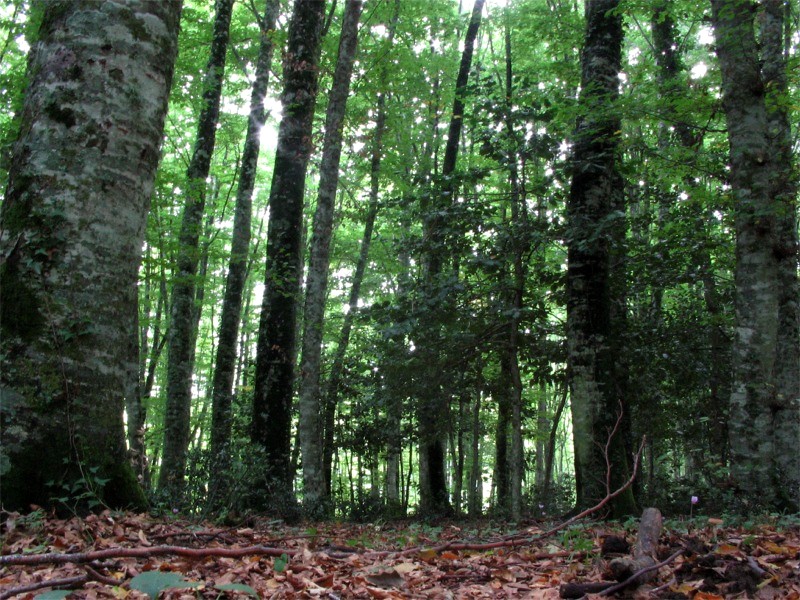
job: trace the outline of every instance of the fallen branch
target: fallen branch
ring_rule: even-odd
[[[174,555],[193,558],[218,557],[238,558],[251,555],[280,556],[284,554],[292,556],[298,553],[297,549],[278,548],[260,545],[240,548],[190,548],[179,546],[164,546],[128,548],[110,548],[102,550],[77,553],[14,554],[10,555],[0,556],[0,566],[9,565],[32,565],[73,563],[80,564],[115,558],[147,558],[155,556],[161,556]]]
[[[41,581],[28,584],[14,588],[8,589],[0,593],[0,600],[4,600],[12,597],[16,595],[35,591],[47,588],[67,588],[69,589],[79,587],[86,583],[89,579],[88,575],[84,574],[79,576]]]
[[[104,584],[114,586],[118,586],[121,582],[113,578],[100,573],[87,564],[83,566],[86,572],[83,575],[58,579],[50,579],[32,583],[13,588],[0,592],[0,600],[4,600],[12,597],[16,595],[35,591],[47,588],[61,589],[71,589],[81,587],[88,581],[97,581]]]

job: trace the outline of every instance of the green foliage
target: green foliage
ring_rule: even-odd
[[[447,410],[436,424],[448,440],[448,476],[461,478],[463,504],[472,467],[471,443],[479,444],[480,508],[485,506],[493,472],[500,397],[507,391],[500,367],[511,321],[517,323],[525,440],[534,445],[538,436],[536,387],[563,382],[566,358],[566,204],[571,178],[570,145],[576,122],[584,16],[579,3],[518,0],[487,9],[468,89],[461,156],[451,181],[457,192],[454,199],[439,198],[441,156],[466,17],[452,0],[400,1],[395,45],[389,47],[386,31],[396,6],[393,1],[375,3],[365,15],[347,118],[324,333],[323,377],[337,348],[365,224],[378,93],[386,96],[387,120],[378,185],[379,211],[343,371],[334,429],[335,453],[331,504],[336,515],[363,522],[413,507],[418,487],[417,445],[422,403],[435,392],[445,399]],[[675,2],[672,11],[683,69],[666,85],[653,53],[652,2],[624,1],[620,9],[627,25],[620,101],[614,108],[622,117],[620,166],[625,177],[626,212],[617,212],[593,232],[597,239],[622,219],[627,223],[625,360],[631,382],[632,438],[648,435],[652,460],[644,461],[636,492],[643,504],[658,506],[666,515],[687,516],[691,495],[699,496],[703,513],[737,510],[733,491],[727,488],[727,400],[734,318],[734,220],[727,180],[728,142],[719,105],[719,73],[707,39],[707,7],[696,3]],[[260,35],[251,3],[235,3],[231,42],[201,245],[203,269],[197,276],[198,332],[191,422],[193,437],[181,514],[234,521],[255,510],[294,520],[298,516],[296,498],[268,498],[270,476],[262,472],[263,454],[248,441],[257,329],[264,277],[264,242],[281,70],[276,50],[254,200],[253,245],[247,285],[229,463],[220,474],[207,450],[216,335],[232,236],[232,215],[252,72]],[[153,387],[145,398],[145,444],[156,474],[163,438],[165,359],[153,352],[169,329],[169,284],[174,278],[180,213],[186,191],[185,175],[201,100],[201,83],[213,18],[212,3],[186,0],[161,161],[153,193],[140,276],[140,384],[155,359]],[[0,11],[0,66],[0,151],[4,156],[16,132],[15,118],[26,82],[23,38],[32,42],[39,17],[18,0]],[[526,446],[525,511],[536,516],[566,514],[574,502],[570,424],[561,422],[550,491],[532,483],[537,447]],[[52,499],[71,513],[99,508],[108,479],[92,466],[70,481],[51,480]],[[35,298],[2,266],[3,297],[4,325],[37,333],[43,329]],[[324,109],[338,42],[341,6],[336,10],[323,50],[315,143],[320,146]],[[57,206],[30,241],[38,246],[26,269],[43,274],[51,245],[60,244]],[[402,439],[402,479],[399,505],[390,507],[385,495],[388,438]],[[0,476],[10,469],[8,441],[29,431],[12,423],[14,398],[1,386],[5,438],[0,454]],[[511,307],[515,255],[523,247],[524,307]],[[57,332],[60,341],[90,335],[94,324],[77,319]],[[512,97],[506,96],[503,42],[507,23],[512,47]],[[525,213],[513,219],[512,166],[517,170]],[[435,255],[448,265],[437,279],[426,281],[425,257]],[[314,153],[306,194],[312,215],[319,156]],[[278,50],[286,36],[287,5],[273,33]],[[797,69],[792,69],[787,106],[797,106]],[[170,514],[175,507],[152,493],[156,509]],[[474,432],[471,413],[480,399],[480,410]],[[442,222],[435,237],[425,227]],[[0,161],[0,181],[5,182],[6,163]],[[465,456],[458,472],[458,450]]]
[[[571,556],[577,553],[590,553],[594,547],[594,542],[591,531],[583,526],[571,526],[561,532],[559,539],[560,544],[565,548],[571,552]]]
[[[162,591],[169,589],[199,588],[203,583],[187,580],[182,576],[174,572],[152,571],[146,571],[136,576],[130,580],[130,587],[149,595],[151,599],[156,599]],[[215,585],[214,589],[221,591],[243,592],[252,597],[258,598],[258,593],[250,586],[245,584],[232,583],[226,584]]]
[[[146,571],[136,576],[130,580],[130,587],[135,590],[140,591],[146,594],[153,600],[155,600],[161,592],[167,589],[180,588],[196,588],[201,586],[201,583],[189,581],[177,573],[165,571]]]
[[[81,465],[79,476],[71,479],[65,478],[59,481],[51,480],[46,483],[52,494],[51,501],[67,512],[76,515],[80,515],[103,508],[108,508],[103,500],[104,488],[110,479],[99,476],[100,468],[96,466],[87,467]],[[69,460],[65,458],[64,463],[65,467],[69,468]]]
[[[284,572],[287,568],[289,563],[289,556],[284,553],[280,557],[276,557],[273,562],[273,571],[280,573]]]
[[[51,591],[45,592],[37,595],[36,598],[40,600],[62,600],[74,593],[70,590],[53,590]]]

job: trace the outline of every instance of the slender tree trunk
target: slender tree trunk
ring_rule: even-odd
[[[618,0],[589,0],[586,4],[586,36],[582,54],[581,115],[578,121],[574,147],[572,184],[568,204],[567,336],[568,352],[568,372],[573,420],[578,509],[590,506],[605,496],[608,488],[615,489],[627,478],[628,460],[622,431],[618,430],[611,440],[607,458],[603,449],[618,420],[628,419],[627,399],[620,381],[620,332],[624,311],[624,285],[620,263],[624,255],[623,181],[619,171],[618,133],[621,125],[616,106],[618,92],[623,32]],[[611,502],[615,516],[629,514],[636,509],[630,489]],[[611,462],[610,480],[606,481],[606,458]]]
[[[325,492],[329,497],[331,493],[335,415],[338,403],[338,394],[354,318],[357,314],[361,286],[366,270],[374,227],[379,208],[379,190],[384,133],[386,128],[386,93],[380,93],[377,99],[375,127],[372,137],[370,176],[370,193],[362,240],[348,300],[348,311],[345,316],[335,354],[331,364],[331,371],[323,395],[323,432],[322,469],[325,480]],[[395,0],[393,16],[388,28],[386,45],[389,50],[393,47],[401,0]],[[387,75],[384,67],[379,75],[384,88],[387,83]]]
[[[509,454],[509,432],[511,423],[512,401],[510,367],[508,353],[503,342],[500,348],[500,373],[495,394],[497,398],[497,422],[495,432],[495,460],[492,484],[494,495],[494,507],[502,513],[508,514],[510,507],[510,477]]]
[[[260,147],[260,134],[265,121],[264,100],[268,86],[274,46],[273,35],[280,6],[279,0],[266,0],[263,17],[260,23],[260,45],[251,95],[250,110],[237,191],[230,259],[218,332],[218,343],[212,390],[212,423],[210,441],[210,449],[213,463],[210,502],[213,507],[214,497],[225,497],[226,473],[229,463],[229,445],[231,440],[233,383],[236,364],[236,348],[249,260],[252,212],[252,199]]]
[[[181,2],[132,3],[107,0],[100,11],[94,3],[57,2],[47,6],[29,65],[29,83],[21,115],[20,136],[11,152],[8,185],[0,214],[0,341],[4,364],[0,377],[0,416],[3,425],[1,505],[7,510],[28,510],[31,504],[51,506],[54,491],[47,483],[83,491],[111,506],[143,509],[147,504],[126,455],[123,419],[125,384],[139,363],[126,342],[136,336],[137,276],[177,46]]]
[[[252,441],[266,450],[264,472],[276,492],[282,496],[291,493],[290,453],[291,429],[291,410],[296,350],[303,230],[303,199],[307,164],[312,150],[311,136],[318,81],[318,64],[321,47],[325,0],[296,0],[292,16],[284,65],[283,118],[280,125],[270,198],[265,291],[259,328],[253,408]]]
[[[481,516],[482,510],[483,495],[481,474],[482,470],[482,464],[480,452],[481,428],[480,418],[481,402],[481,390],[477,389],[475,404],[472,414],[472,421],[471,436],[472,440],[471,451],[471,468],[469,481],[468,502],[468,515],[473,518]]]
[[[358,27],[362,6],[361,0],[347,0],[342,25],[337,63],[328,102],[316,212],[314,218],[310,263],[307,275],[299,400],[300,417],[298,430],[303,462],[303,504],[306,515],[313,519],[329,513],[322,457],[322,430],[320,420],[320,367],[324,321],[324,312],[328,286],[328,274],[330,266],[330,246],[332,237],[335,201],[338,182],[344,120],[358,38]]]
[[[547,393],[547,386],[543,382],[540,386],[537,402],[536,450],[535,485],[537,493],[541,494],[544,486],[545,470],[546,442],[545,433],[548,429],[549,421],[547,417],[548,410]]]
[[[553,417],[550,429],[545,460],[544,488],[542,494],[542,502],[546,507],[550,500],[550,492],[553,476],[553,471],[555,454],[557,443],[557,435],[558,429],[568,396],[568,388],[565,384],[561,399]]]
[[[436,305],[437,287],[440,283],[444,262],[446,241],[443,237],[444,212],[453,199],[456,188],[454,177],[465,108],[465,98],[474,48],[480,23],[484,0],[475,0],[469,25],[467,31],[457,79],[455,95],[441,175],[442,181],[439,197],[434,205],[429,207],[425,225],[426,235],[430,241],[430,247],[425,256],[425,285],[431,301],[432,323],[424,326],[427,332],[420,341],[421,347],[418,352],[427,364],[427,368],[436,369],[439,362],[437,346],[440,316],[444,307]],[[432,514],[449,514],[452,510],[448,496],[445,462],[447,395],[438,385],[431,383],[422,387],[424,394],[419,400],[420,448],[420,512]],[[438,374],[431,373],[433,382],[439,379]]]
[[[167,400],[164,421],[164,445],[158,486],[175,501],[179,501],[183,486],[189,437],[189,424],[192,396],[191,391],[196,335],[195,319],[196,313],[196,277],[199,258],[199,239],[205,204],[205,187],[214,148],[232,9],[234,0],[217,0],[213,35],[209,59],[204,79],[203,108],[200,115],[194,151],[187,172],[186,196],[181,226],[176,272],[173,283],[169,332],[166,392]]]
[[[654,4],[651,24],[659,90],[663,103],[664,118],[659,135],[659,147],[667,148],[677,143],[686,153],[686,160],[693,162],[703,139],[686,121],[677,108],[678,103],[685,102],[685,82],[679,75],[686,70],[681,54],[681,45],[676,36],[676,27],[673,14],[676,9],[674,0],[660,0]],[[711,351],[711,362],[708,380],[708,396],[703,413],[710,418],[708,430],[709,436],[707,453],[716,457],[715,462],[726,463],[728,439],[727,432],[727,406],[730,395],[729,373],[730,342],[723,324],[723,309],[719,300],[712,259],[709,251],[702,251],[699,258],[703,288],[703,297],[710,319],[709,343]],[[661,312],[663,285],[652,290],[651,314],[657,327],[662,317]],[[659,208],[659,222],[668,210],[670,204],[674,199],[672,194],[665,193]],[[695,181],[688,177],[684,183],[690,188],[696,187]],[[658,432],[651,431],[648,438],[651,444],[658,436]],[[656,396],[651,402],[657,403],[660,397]]]
[[[519,521],[522,515],[522,486],[524,474],[524,452],[522,432],[522,384],[518,354],[519,321],[524,305],[525,282],[527,277],[527,271],[524,258],[530,248],[530,238],[527,234],[528,221],[527,216],[526,201],[519,182],[517,149],[518,145],[513,112],[513,74],[510,24],[507,17],[505,23],[505,55],[506,61],[505,86],[506,110],[505,121],[510,149],[508,157],[512,229],[512,295],[509,308],[512,316],[508,325],[509,333],[507,350],[511,390],[511,425],[512,437],[510,449],[510,506],[512,519]]]

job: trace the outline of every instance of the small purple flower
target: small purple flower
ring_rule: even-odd
[[[173,508],[172,510],[173,514],[178,514],[179,510],[178,508]]]
[[[692,496],[691,498],[691,502],[693,505],[698,503],[699,501],[699,500],[698,496]]]

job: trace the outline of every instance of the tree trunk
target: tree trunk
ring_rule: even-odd
[[[260,149],[260,133],[265,121],[264,100],[267,90],[274,46],[273,35],[280,6],[279,0],[266,0],[263,18],[260,23],[260,45],[251,95],[250,110],[237,191],[230,259],[218,333],[218,342],[212,390],[212,423],[210,441],[212,462],[209,503],[213,506],[215,498],[223,498],[227,490],[226,473],[229,464],[229,445],[231,440],[233,383],[237,356],[236,348],[249,260],[252,212],[252,198]]]
[[[522,504],[522,486],[524,474],[524,452],[522,430],[522,384],[518,355],[519,321],[524,305],[524,296],[527,271],[524,258],[530,248],[530,238],[527,234],[527,209],[522,187],[519,182],[517,149],[518,145],[513,112],[513,78],[510,23],[506,17],[505,24],[505,56],[506,60],[505,87],[506,109],[505,121],[510,148],[508,157],[509,171],[509,182],[511,190],[512,274],[513,281],[509,306],[511,317],[508,325],[507,358],[509,367],[511,399],[511,428],[512,436],[510,448],[510,499],[511,517],[516,521],[521,520]]]
[[[585,508],[594,504],[627,479],[628,461],[622,431],[617,431],[610,441],[607,457],[602,450],[618,420],[628,419],[627,399],[620,381],[620,333],[624,310],[624,284],[620,262],[624,255],[623,181],[619,172],[618,137],[621,125],[616,106],[618,92],[623,32],[618,0],[589,0],[586,4],[586,37],[582,54],[581,115],[578,120],[574,146],[572,182],[568,204],[567,337],[568,353],[568,373],[573,421],[578,508]],[[629,490],[611,502],[615,517],[635,511],[632,494]],[[606,481],[606,459],[610,461],[610,480]]]
[[[267,237],[266,281],[257,346],[256,373],[254,385],[252,440],[266,451],[264,473],[275,492],[282,496],[291,493],[290,453],[292,400],[296,349],[303,232],[303,202],[307,164],[313,148],[311,137],[318,82],[318,64],[321,47],[325,0],[296,0],[292,16],[284,64],[283,117],[280,126],[269,202],[270,214]]]
[[[494,494],[494,508],[507,516],[510,506],[510,476],[509,453],[509,433],[511,421],[512,403],[512,396],[509,357],[504,344],[500,348],[500,374],[495,393],[497,400],[497,422],[495,432],[495,462],[493,472],[492,486]]]
[[[203,106],[199,120],[195,146],[187,174],[186,196],[182,219],[176,270],[173,283],[168,345],[166,393],[167,399],[164,420],[164,445],[158,486],[174,501],[179,501],[183,486],[188,445],[192,396],[191,391],[196,334],[196,277],[199,258],[199,239],[205,204],[205,187],[215,143],[233,0],[217,0],[213,35],[209,59],[204,79]]]
[[[335,415],[338,402],[338,393],[354,319],[357,313],[360,291],[367,265],[374,227],[379,208],[379,190],[384,133],[386,128],[386,93],[380,93],[377,100],[375,128],[372,137],[370,176],[370,193],[362,240],[348,300],[348,311],[345,316],[334,357],[331,364],[331,371],[324,390],[323,418],[322,469],[325,480],[325,492],[329,497],[331,493]],[[394,13],[388,28],[386,47],[391,50],[394,41],[400,6],[400,0],[395,0]],[[384,88],[387,83],[386,68],[381,68],[380,77]]]
[[[8,186],[0,217],[0,327],[4,360],[0,388],[3,446],[0,454],[1,504],[7,510],[28,510],[31,504],[48,506],[64,488],[114,507],[143,509],[147,503],[126,457],[123,416],[126,376],[139,365],[124,341],[136,336],[136,281],[176,51],[180,2],[137,4],[109,0],[101,5],[63,1],[48,5],[29,65],[30,82],[21,115],[21,134],[11,153]]]
[[[476,398],[474,408],[472,412],[472,419],[471,436],[472,440],[471,451],[471,468],[469,480],[468,501],[468,515],[473,518],[479,517],[482,512],[483,493],[481,476],[482,472],[482,465],[480,449],[481,433],[480,413],[481,405],[481,396],[482,392],[479,388],[476,392]]]
[[[429,297],[431,326],[423,326],[428,333],[420,341],[419,355],[426,362],[429,369],[436,369],[439,362],[437,354],[439,323],[443,309],[436,290],[443,269],[445,240],[442,235],[444,220],[443,212],[453,200],[456,189],[454,177],[465,108],[465,99],[475,42],[480,24],[484,0],[475,0],[469,25],[467,31],[457,79],[455,95],[441,175],[442,183],[437,200],[427,211],[425,230],[431,245],[425,256],[425,283]],[[447,489],[445,462],[447,395],[435,382],[439,378],[436,373],[430,384],[422,385],[424,392],[419,401],[420,447],[420,512],[432,514],[448,514],[452,512]]]
[[[768,131],[763,82],[758,66],[758,52],[754,29],[754,16],[751,3],[738,0],[711,0],[717,44],[717,52],[723,79],[723,101],[729,133],[732,187],[736,200],[736,333],[733,352],[734,376],[730,410],[731,476],[752,502],[758,497],[769,507],[777,495],[773,479],[774,457],[772,443],[766,443],[773,435],[773,409],[775,405],[774,372],[776,358],[778,319],[778,272],[774,252],[777,240],[776,203],[771,196]]]
[[[303,463],[303,510],[309,518],[319,518],[329,512],[321,450],[323,436],[320,421],[320,367],[325,310],[330,262],[330,244],[332,238],[335,200],[338,183],[344,120],[358,38],[358,27],[362,6],[361,0],[347,0],[344,13],[337,62],[328,103],[316,210],[314,219],[310,261],[307,275],[299,400],[300,419],[298,427]]]
[[[761,24],[762,72],[767,93],[766,103],[773,171],[770,179],[772,186],[771,194],[778,203],[777,228],[778,240],[775,251],[778,273],[778,325],[775,374],[776,382],[776,405],[774,409],[775,472],[780,474],[777,482],[778,505],[792,512],[800,509],[800,454],[795,450],[800,439],[800,287],[798,283],[797,171],[792,150],[792,134],[786,107],[788,46],[790,35],[787,25],[789,18],[790,3],[779,0],[764,0]]]
[[[796,245],[785,247],[784,222],[786,205],[782,185],[789,181],[782,176],[791,171],[790,154],[782,152],[782,142],[773,142],[773,134],[780,140],[784,134],[779,115],[767,110],[768,87],[779,87],[785,67],[777,56],[782,55],[782,43],[770,43],[770,25],[766,23],[762,43],[765,49],[764,73],[759,68],[760,60],[755,32],[754,13],[751,3],[743,0],[712,0],[712,15],[722,76],[723,103],[729,134],[732,191],[736,200],[736,332],[733,351],[734,376],[730,402],[731,477],[748,502],[747,510],[759,507],[792,508],[791,496],[797,499],[797,436],[796,391],[787,398],[779,386],[778,371],[782,362],[778,351],[792,353],[798,342],[796,333],[786,348],[779,347],[779,337],[782,297],[781,284],[789,283],[791,296],[796,287]],[[782,278],[781,256],[787,256],[794,272],[789,281]]]

